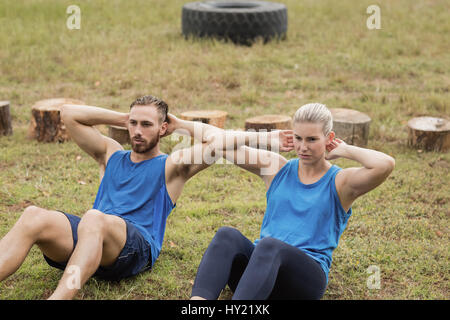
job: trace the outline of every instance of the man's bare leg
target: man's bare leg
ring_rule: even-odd
[[[73,248],[73,241],[71,228],[68,219],[60,212],[47,210],[33,206],[26,208],[21,216],[10,231],[0,240],[0,281],[5,279],[19,269],[33,245],[37,244],[46,256],[55,261],[65,261],[69,258]]]
[[[89,210],[82,218],[78,227],[78,242],[61,279],[55,291],[48,299],[72,299],[85,283],[95,272],[99,266],[108,266],[114,263],[125,245],[126,239],[126,224],[124,220],[116,216],[104,214],[96,210]]]

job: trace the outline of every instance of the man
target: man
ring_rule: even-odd
[[[238,143],[222,144],[226,136],[225,131],[206,124],[181,120],[168,113],[168,106],[164,101],[152,96],[143,96],[131,104],[129,113],[121,113],[92,106],[64,105],[61,114],[69,134],[79,147],[95,159],[100,167],[101,183],[92,209],[87,211],[81,218],[67,213],[30,206],[26,209],[13,227],[0,241],[0,282],[12,274],[20,267],[32,246],[36,243],[42,252],[46,261],[52,266],[65,271],[50,299],[71,299],[91,276],[113,280],[119,280],[150,269],[159,255],[163,240],[166,220],[177,201],[187,180],[210,165],[221,156],[213,142],[221,142],[220,150],[250,143],[248,137],[257,137],[257,142],[263,135],[252,133],[244,134],[245,139]],[[175,151],[169,156],[160,152],[160,138],[180,129],[203,142],[191,147]],[[132,147],[132,151],[125,151],[118,142],[101,134],[94,126],[99,124],[114,125],[128,128]],[[285,146],[290,143],[289,136],[283,132],[269,133],[269,140]],[[213,158],[206,162],[203,156],[206,152]]]

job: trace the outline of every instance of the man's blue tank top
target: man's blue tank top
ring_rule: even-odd
[[[346,213],[340,202],[335,185],[336,174],[342,169],[334,164],[317,182],[310,184],[303,184],[298,177],[299,158],[290,160],[280,170],[274,178],[267,192],[267,206],[261,229],[260,238],[269,237],[276,238],[300,249],[317,261],[324,271],[328,282],[328,275],[332,260],[332,252],[337,247],[339,239],[347,224],[352,212],[351,207]],[[254,242],[258,243],[259,239]]]
[[[151,247],[152,264],[155,262],[161,250],[167,218],[172,210],[175,206],[169,196],[166,188],[165,177],[165,165],[168,155],[165,154],[137,163],[132,162],[130,158],[131,151],[125,151],[121,150],[115,152],[109,159],[95,201],[93,208],[107,214],[115,215],[120,217],[136,226]]]

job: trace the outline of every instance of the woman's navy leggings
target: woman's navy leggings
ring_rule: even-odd
[[[295,299],[305,299],[312,300],[321,298],[326,288],[326,276],[319,263],[299,249],[274,238],[267,237],[259,241],[256,246],[236,229],[228,227],[222,227],[217,232],[204,254],[199,266],[192,292],[192,296],[198,296],[208,299],[217,299],[227,283],[234,293],[232,299],[237,300]]]

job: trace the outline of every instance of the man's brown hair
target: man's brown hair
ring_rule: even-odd
[[[160,123],[167,121],[168,107],[167,103],[160,99],[160,98],[150,95],[146,95],[136,99],[136,100],[132,102],[130,106],[130,110],[135,106],[155,106],[157,109],[159,113],[160,117],[159,116]]]

